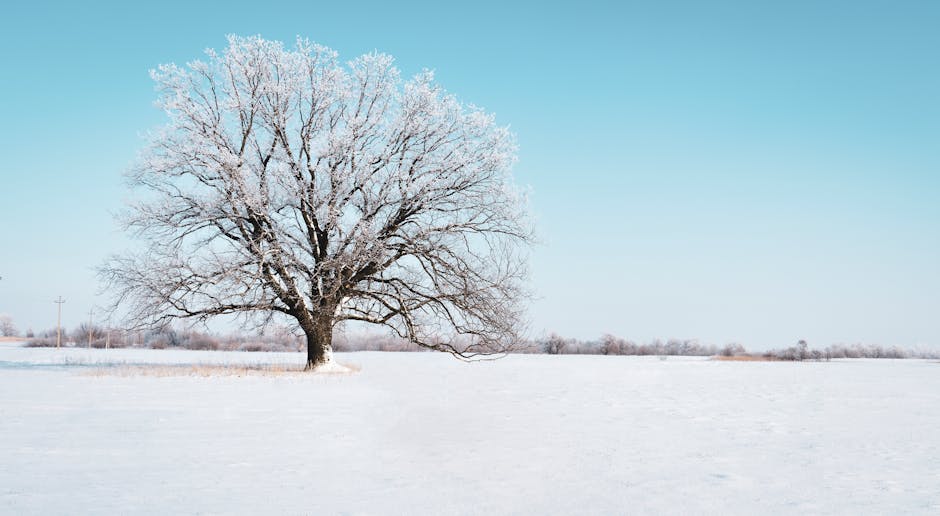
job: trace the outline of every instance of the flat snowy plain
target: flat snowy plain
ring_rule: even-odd
[[[818,363],[725,362],[674,357],[514,356],[492,362],[465,364],[439,353],[337,353],[337,361],[362,367],[352,375],[147,376],[118,374],[129,364],[302,364],[301,354],[129,350],[29,349],[3,343],[0,347],[0,512],[11,514],[940,514],[940,363],[915,360],[853,360]]]

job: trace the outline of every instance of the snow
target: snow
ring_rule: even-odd
[[[3,345],[0,356],[0,514],[138,513],[286,514],[618,514],[627,513],[766,514],[937,514],[940,502],[940,363],[915,360],[856,360],[815,363],[722,362],[690,358],[575,356],[512,356],[493,362],[465,363],[434,353],[336,353],[336,360],[360,370],[348,375],[160,376],[110,374],[117,364],[304,364],[303,354],[236,353],[134,350],[29,349]]]

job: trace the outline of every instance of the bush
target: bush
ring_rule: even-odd
[[[184,339],[181,338],[178,345],[187,349],[194,350],[217,350],[221,347],[219,341],[207,335],[201,334],[197,334]]]
[[[56,347],[56,340],[53,336],[53,338],[41,337],[43,338],[34,338],[27,341],[25,345],[27,347],[33,348]]]

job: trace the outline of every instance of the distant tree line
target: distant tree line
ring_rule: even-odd
[[[107,348],[182,349],[192,350],[295,352],[305,349],[306,341],[304,336],[296,334],[285,328],[275,328],[258,335],[232,334],[221,335],[189,329],[179,329],[168,326],[163,328],[143,330],[131,330],[108,328],[97,325],[82,324],[73,329],[61,328],[61,346],[65,347],[102,349]],[[346,335],[338,331],[334,338],[334,350],[339,351],[422,351],[426,349],[407,340],[392,336],[374,335]],[[26,335],[28,347],[56,347],[58,331],[54,328],[35,334],[31,331]]]
[[[645,344],[641,344],[608,334],[602,336],[600,340],[594,341],[585,341],[563,337],[556,334],[552,334],[547,337],[535,340],[524,348],[522,352],[551,354],[620,355],[631,355],[686,356],[713,356],[722,354],[731,355],[745,352],[744,348],[737,344],[730,344],[723,347],[701,344],[697,340],[687,339],[670,339],[665,341],[657,339]]]
[[[850,345],[840,344],[831,345],[821,350],[809,348],[806,342],[801,340],[794,346],[788,348],[763,352],[761,356],[772,359],[792,361],[815,360],[825,360],[847,358],[876,358],[899,359],[919,358],[924,359],[935,359],[940,358],[940,351],[918,351],[900,348],[895,346],[891,347],[886,347],[878,345],[872,345],[854,344]]]
[[[742,344],[732,343],[721,346],[701,343],[694,339],[656,339],[646,343],[639,343],[608,334],[597,340],[581,340],[553,334],[517,344],[514,352],[532,354],[573,355],[668,356],[709,356],[753,358],[786,361],[815,361],[847,358],[940,359],[940,351],[913,350],[875,345],[851,344],[835,344],[822,349],[812,349],[803,339],[791,347],[761,352],[748,352]],[[126,330],[83,324],[71,330],[63,328],[61,340],[63,347],[178,349],[203,350],[296,352],[304,349],[306,342],[303,337],[283,327],[272,328],[259,335],[234,334],[218,335],[194,330],[169,327],[152,330]],[[361,334],[347,334],[340,331],[334,337],[334,349],[341,352],[366,351],[414,352],[427,350],[407,340],[391,335]],[[33,347],[56,347],[56,329],[50,329],[35,335],[29,330],[27,345]]]
[[[216,335],[206,332],[168,327],[148,330],[129,330],[109,328],[96,325],[83,324],[71,330],[63,328],[61,332],[61,343],[62,347],[118,348],[175,349],[243,351],[297,351],[303,348],[299,337],[275,332],[263,335]],[[57,342],[57,330],[53,328],[39,333],[27,340],[27,347],[55,347]]]
[[[638,343],[607,334],[595,341],[587,341],[565,338],[554,333],[529,345],[527,351],[531,353],[560,354],[617,355],[700,356],[748,357],[787,361],[824,360],[847,358],[883,358],[900,359],[911,358],[934,359],[940,358],[940,351],[913,350],[875,345],[853,344],[835,344],[822,349],[811,349],[805,341],[800,340],[795,346],[761,352],[748,352],[741,344],[733,343],[722,346],[703,344],[693,339],[670,339],[665,341],[657,339],[645,344]]]

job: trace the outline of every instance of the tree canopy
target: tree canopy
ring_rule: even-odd
[[[144,243],[144,251],[112,257],[100,270],[114,290],[116,306],[139,322],[159,325],[177,317],[200,320],[223,314],[240,314],[260,325],[282,316],[294,321],[307,337],[309,368],[330,360],[330,341],[334,325],[345,320],[382,325],[413,343],[465,357],[508,350],[524,320],[527,247],[532,235],[525,199],[509,172],[517,151],[514,135],[482,109],[462,103],[438,86],[429,70],[404,80],[388,54],[366,54],[343,65],[333,50],[299,38],[294,48],[258,37],[229,37],[227,50],[184,65],[163,65],[151,72],[159,93],[158,103],[170,121],[156,133],[128,177],[144,193],[130,206],[123,223]]]

